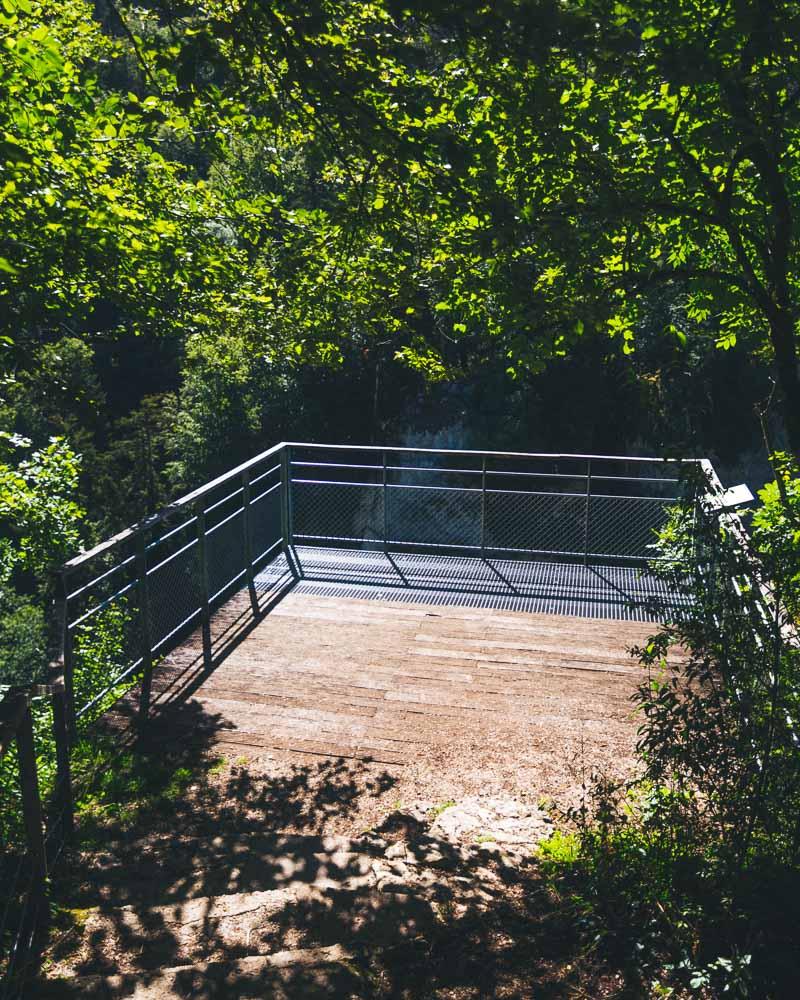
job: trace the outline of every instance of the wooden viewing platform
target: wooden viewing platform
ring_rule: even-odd
[[[653,622],[523,612],[472,606],[474,595],[449,595],[449,603],[416,603],[412,592],[389,600],[378,586],[372,597],[320,596],[318,585],[300,580],[258,622],[252,622],[247,594],[236,596],[215,614],[215,634],[233,639],[211,670],[204,667],[200,629],[168,656],[154,674],[153,713],[172,723],[155,729],[173,739],[201,736],[230,756],[288,755],[296,760],[311,756],[353,759],[393,768],[409,766],[439,775],[447,793],[446,775],[479,789],[482,774],[504,769],[552,796],[575,783],[566,773],[578,755],[585,767],[624,767],[632,751],[636,725],[630,698],[643,673],[628,651],[654,632]]]
[[[95,720],[125,691],[124,712],[138,715],[137,730],[151,741],[182,738],[231,748],[231,755],[333,758],[417,771],[420,786],[448,789],[440,775],[468,775],[478,789],[482,775],[512,771],[547,795],[556,795],[571,767],[625,770],[637,729],[630,700],[642,675],[630,653],[685,601],[655,544],[675,505],[695,496],[697,478],[714,473],[705,462],[615,456],[505,453],[283,442],[178,500],[169,507],[67,563],[63,570],[63,669],[68,722],[74,733]],[[119,656],[100,685],[80,665],[84,638],[108,619],[121,631]]]

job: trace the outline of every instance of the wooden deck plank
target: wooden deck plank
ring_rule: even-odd
[[[643,643],[654,630],[653,623],[563,616],[457,606],[400,604],[389,601],[290,593],[256,624],[209,675],[200,675],[190,696],[214,726],[214,740],[222,747],[370,760],[389,766],[404,766],[432,748],[455,742],[481,741],[486,733],[530,729],[532,740],[558,742],[559,727],[578,722],[599,745],[604,745],[608,729],[632,731],[630,696],[643,674],[628,652],[631,646]],[[202,668],[202,645],[197,632],[166,659],[153,680],[155,707],[176,699],[182,682]],[[247,621],[247,597],[239,594],[215,615],[215,635]]]

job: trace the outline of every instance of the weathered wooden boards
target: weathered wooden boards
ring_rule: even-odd
[[[489,726],[493,732],[533,722],[550,729],[557,741],[559,728],[583,722],[602,727],[604,719],[619,721],[631,717],[630,697],[641,671],[627,650],[654,632],[652,623],[569,617],[460,607],[401,604],[386,601],[314,596],[296,592],[288,594],[191,693],[212,724],[214,739],[234,753],[264,749],[369,760],[389,765],[403,765],[430,747]],[[167,698],[172,680],[201,655],[200,636],[195,635],[169,657],[156,676],[157,700]],[[219,612],[218,628],[240,616],[246,591]]]

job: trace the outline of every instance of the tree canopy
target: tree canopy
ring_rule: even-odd
[[[282,435],[374,440],[447,433],[462,443],[582,450],[625,447],[674,453],[722,452],[728,462],[761,444],[751,406],[772,397],[771,433],[798,452],[796,217],[798,5],[534,0],[486,5],[332,2],[60,0],[4,0],[0,6],[0,339],[3,426],[41,448],[60,436],[82,457],[78,491],[94,534],[120,526]]]

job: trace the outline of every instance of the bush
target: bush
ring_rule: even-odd
[[[800,659],[796,633],[800,566],[800,483],[795,470],[780,456],[776,462],[777,479],[760,493],[762,504],[752,517],[749,537],[741,520],[704,501],[677,506],[661,536],[662,562],[655,567],[684,598],[680,607],[662,607],[664,625],[637,654],[647,674],[633,699],[642,718],[637,749],[640,772],[624,786],[594,778],[582,807],[568,815],[581,843],[576,856],[562,857],[554,875],[582,904],[584,929],[595,947],[614,956],[649,995],[671,996],[676,989],[695,996],[774,997],[789,996],[800,977],[800,956],[793,932],[800,922]],[[709,485],[699,482],[695,493],[707,495]]]

